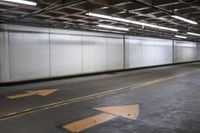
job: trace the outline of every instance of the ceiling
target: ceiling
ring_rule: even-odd
[[[27,25],[51,26],[55,27],[79,29],[90,30],[103,30],[96,25],[100,24],[104,24],[131,28],[126,34],[130,34],[146,36],[150,36],[166,38],[172,38],[178,33],[173,32],[150,28],[132,24],[127,24],[127,23],[109,20],[88,16],[85,13],[89,12],[101,14],[134,20],[157,25],[173,28],[179,29],[178,35],[184,35],[188,31],[200,33],[200,25],[192,25],[182,21],[176,19],[171,17],[172,13],[178,15],[200,23],[200,0],[34,0],[37,2],[37,6],[30,6],[22,5],[0,1],[0,23],[15,23]],[[188,36],[188,40],[200,41],[200,37],[192,36]],[[108,31],[111,32],[111,30]]]

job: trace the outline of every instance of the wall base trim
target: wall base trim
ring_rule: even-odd
[[[149,66],[134,68],[121,69],[117,70],[104,71],[100,72],[96,72],[80,74],[64,76],[52,77],[48,78],[36,79],[27,80],[19,81],[3,82],[0,82],[0,86],[11,86],[27,84],[43,82],[58,80],[69,79],[73,78],[77,78],[78,76],[78,78],[82,77],[98,75],[105,74],[111,74],[117,72],[123,72],[137,70],[147,69],[161,67],[177,65],[188,64],[192,63],[196,63],[200,62],[200,61],[188,61],[190,62],[186,62],[172,63],[159,65],[153,66]]]

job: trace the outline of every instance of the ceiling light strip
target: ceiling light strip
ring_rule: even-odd
[[[35,6],[38,4],[36,2],[24,0],[2,0],[2,1],[16,3],[28,5]]]
[[[195,33],[191,32],[187,32],[188,35],[200,36],[200,34]]]
[[[124,31],[128,31],[129,29],[128,28],[120,27],[113,26],[109,25],[100,24],[96,26],[109,29],[119,30]]]
[[[194,21],[181,17],[176,15],[172,15],[171,17],[178,19],[191,24],[197,25],[198,23]]]
[[[176,38],[187,39],[187,37],[186,36],[176,35],[175,36]]]
[[[139,25],[148,27],[160,29],[165,30],[177,32],[179,30],[177,29],[171,28],[155,25],[146,23],[137,21],[130,20],[116,17],[114,17],[106,15],[98,14],[89,12],[88,14],[87,12],[87,15],[95,17],[107,19],[112,20],[123,22],[128,23]]]

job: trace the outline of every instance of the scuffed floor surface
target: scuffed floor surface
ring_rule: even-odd
[[[0,133],[69,133],[73,132],[63,127],[65,125],[82,120],[84,121],[83,129],[81,129],[80,133],[200,133],[200,63],[194,63],[192,64],[179,65],[164,67],[147,69],[116,73],[112,74],[107,74],[62,80],[28,84],[22,85],[3,87],[0,88]],[[131,107],[124,110],[123,109],[99,110],[94,108],[119,106],[123,107],[127,105],[138,105],[138,108]],[[30,91],[47,90],[50,89],[55,89],[50,93],[46,92],[29,94]],[[18,95],[23,93],[22,97],[18,97],[15,99],[9,99],[8,96]],[[103,117],[92,117],[98,115]],[[86,119],[91,117],[96,119]],[[104,113],[109,115],[100,115]],[[77,124],[82,124],[82,121]],[[85,121],[85,119],[90,121]]]

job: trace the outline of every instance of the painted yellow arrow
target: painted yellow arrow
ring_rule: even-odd
[[[119,116],[134,120],[136,120],[139,114],[139,106],[137,103],[136,105],[132,105],[116,106],[107,107],[93,108],[96,110],[103,112],[103,113],[93,116],[80,120],[67,124],[63,126],[62,127],[67,130],[74,133],[78,133],[84,130],[94,126],[110,120],[114,118]]]
[[[56,89],[48,89],[44,90],[40,90],[30,91],[25,91],[25,93],[16,95],[9,96],[5,97],[12,100],[13,99],[17,99],[30,96],[37,95],[42,96],[46,96],[55,92],[56,91],[58,90]]]

